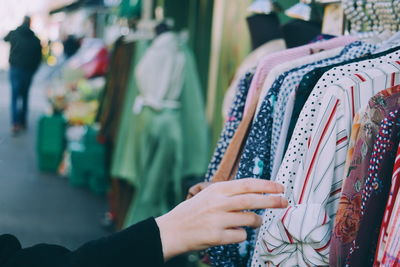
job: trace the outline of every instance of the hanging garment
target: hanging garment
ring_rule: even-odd
[[[205,178],[205,181],[210,181],[214,175],[229,144],[238,126],[242,119],[243,115],[244,107],[249,87],[254,74],[254,69],[245,74],[241,79],[237,88],[236,89],[236,93],[222,131],[218,141],[214,152],[210,162],[208,168]]]
[[[360,221],[361,202],[362,188],[364,187],[374,143],[379,130],[380,125],[384,118],[392,111],[397,110],[400,93],[400,87],[397,87],[385,90],[373,97],[364,111],[356,115],[353,123],[344,172],[345,179],[342,188],[337,214],[335,220],[331,241],[330,256],[330,266],[343,266],[351,245],[355,239],[358,232]]]
[[[172,109],[177,109],[181,106],[178,100],[183,86],[183,77],[182,73],[185,66],[185,58],[179,46],[179,41],[174,33],[168,32],[157,37],[148,49],[141,60],[136,66],[135,75],[139,93],[135,100],[134,107],[134,113],[140,113],[142,106],[148,106],[157,111],[159,111],[165,108]]]
[[[139,94],[136,98],[133,107],[135,122],[131,127],[130,137],[133,141],[130,168],[131,182],[135,185],[136,193],[134,197],[125,222],[125,227],[151,216],[158,216],[167,212],[181,200],[183,196],[181,187],[183,178],[190,175],[203,175],[207,164],[208,146],[206,121],[199,80],[192,53],[188,49],[182,39],[172,32],[168,32],[157,37],[148,49],[137,67],[135,75]]]
[[[132,57],[134,49],[134,43],[124,43],[123,39],[119,39],[115,44],[110,61],[110,65],[107,77],[107,82],[105,87],[102,101],[98,116],[101,127],[100,128],[99,135],[103,136],[108,142],[114,143],[117,135],[118,127],[121,115],[123,103],[127,89],[128,81],[131,70],[130,66],[132,62]]]
[[[390,87],[392,82],[397,82],[391,79],[373,79],[376,81],[374,89],[368,88],[362,90],[362,98],[360,94],[360,86],[364,88],[368,83],[360,85],[361,81],[344,77],[336,85],[315,89],[308,100],[299,119],[290,144],[277,177],[276,181],[283,183],[286,187],[285,195],[289,199],[290,207],[284,210],[268,210],[264,216],[264,223],[260,231],[259,238],[253,259],[253,266],[260,262],[283,266],[292,266],[297,264],[324,265],[328,263],[329,244],[332,220],[336,212],[341,185],[344,161],[346,155],[348,139],[347,135],[351,128],[352,119],[354,115],[353,111],[358,109],[366,104],[374,90],[381,86],[385,88]],[[399,67],[389,64],[381,67],[386,70],[385,77],[391,77],[392,73],[397,72]],[[345,69],[345,65],[337,71],[341,72]],[[332,71],[336,71],[336,67]]]
[[[400,137],[400,113],[396,110],[392,112],[382,121],[377,138],[374,145],[368,172],[368,176],[363,187],[361,202],[361,207],[355,217],[360,216],[360,221],[358,233],[350,251],[348,261],[346,259],[346,265],[353,266],[372,266],[374,262],[374,258],[377,245],[378,235],[389,194],[391,185],[392,172]],[[400,95],[397,95],[393,101],[398,108],[400,105]]]
[[[395,224],[389,227],[390,220],[396,217],[396,212],[400,211],[395,209],[396,202],[399,198],[400,184],[400,144],[399,144],[396,156],[396,158],[393,170],[392,183],[389,195],[381,225],[377,248],[375,257],[374,266],[379,266],[382,262],[385,251],[387,247],[389,233],[394,230],[391,228],[399,224]],[[397,254],[398,263],[400,263],[400,254]],[[400,241],[400,235],[398,239]]]

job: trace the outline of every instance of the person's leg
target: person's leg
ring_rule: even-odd
[[[27,70],[24,74],[23,83],[21,87],[20,95],[21,97],[22,105],[19,116],[19,121],[22,128],[26,128],[27,126],[28,107],[29,103],[29,92],[32,80],[33,74],[32,72],[28,71]]]
[[[11,87],[11,104],[10,108],[11,116],[11,121],[13,129],[13,131],[18,129],[18,115],[19,114],[18,107],[18,103],[20,83],[19,73],[18,69],[14,68],[15,67],[10,67],[9,75]]]

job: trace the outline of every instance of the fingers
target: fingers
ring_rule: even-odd
[[[288,205],[288,201],[285,197],[257,194],[246,194],[242,195],[237,195],[230,198],[226,202],[226,208],[230,211],[234,211],[258,209],[279,208],[286,208]]]
[[[275,182],[258,179],[250,178],[241,179],[225,182],[220,182],[212,185],[219,188],[224,192],[230,195],[235,195],[251,193],[265,193],[278,194],[284,192],[284,187],[280,184]]]
[[[247,235],[246,231],[242,228],[237,228],[232,229],[228,229],[222,232],[221,240],[218,241],[219,245],[223,245],[236,243],[240,243],[246,240],[247,239]]]
[[[226,214],[223,219],[224,221],[224,226],[227,228],[235,228],[242,227],[246,226],[254,228],[259,228],[262,223],[262,217],[252,212],[232,212]]]

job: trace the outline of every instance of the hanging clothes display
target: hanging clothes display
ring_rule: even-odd
[[[268,137],[265,136],[271,128],[271,120],[272,110],[270,106],[273,104],[272,95],[264,98],[261,95],[260,99],[271,99],[265,102],[268,106],[263,109],[263,111],[257,114],[249,133],[243,154],[238,165],[239,169],[236,174],[236,178],[255,177],[260,177],[265,179],[269,179],[269,167],[266,166],[269,159],[270,145]],[[243,257],[239,255],[240,246],[236,244],[211,249],[209,254],[212,261],[218,262],[219,266],[240,266],[240,261],[246,261],[251,256],[245,253]],[[353,58],[357,56],[361,56],[370,51],[375,46],[358,42],[343,50],[342,54],[337,50],[324,52],[321,54],[316,54],[298,61],[299,66],[326,58],[338,55],[338,59],[347,60],[346,56],[347,50],[350,50],[348,57]],[[281,70],[285,73],[280,75],[278,70],[272,71],[267,75],[273,74],[271,81],[277,76],[275,82],[268,82],[268,77],[263,88],[276,88],[269,92],[276,94],[288,74],[293,65],[287,64]],[[350,42],[354,39],[348,38],[337,38],[340,40],[332,40],[315,44],[320,44],[322,48],[325,44],[328,48],[331,43],[339,45],[342,42]],[[246,246],[250,246],[247,251],[252,251],[254,232],[249,229],[248,241]],[[296,79],[291,83],[284,83],[290,88],[295,88],[302,76],[298,75]],[[309,53],[310,46],[295,48],[298,51],[307,51],[305,55]],[[224,158],[230,165],[232,160],[226,151]],[[335,63],[335,57],[331,61],[327,60],[326,65],[331,62]],[[218,171],[212,180],[217,179]],[[305,67],[299,68],[300,72],[303,68],[309,67],[306,64]],[[224,168],[221,163],[219,171]],[[252,152],[253,158],[247,155]],[[231,150],[233,156],[236,150]],[[280,54],[284,54],[279,52],[271,55]],[[220,177],[227,177],[225,174]],[[251,142],[256,143],[254,146]],[[296,68],[293,73],[296,73]],[[236,137],[238,132],[235,132]],[[238,148],[241,146],[237,144]],[[289,52],[283,51],[289,54]],[[251,86],[253,86],[254,80]]]
[[[379,70],[373,68],[364,75],[357,73],[353,76],[341,78],[337,85],[330,86],[318,95],[324,95],[320,101],[312,100],[320,106],[317,113],[307,115],[307,117],[314,117],[317,121],[309,121],[317,126],[312,129],[311,135],[307,133],[310,126],[302,125],[301,116],[296,126],[301,127],[298,134],[294,133],[284,160],[277,176],[276,181],[283,183],[287,188],[285,195],[293,206],[285,211],[272,211],[265,214],[264,220],[272,223],[265,224],[261,230],[268,240],[274,238],[275,242],[266,247],[261,247],[261,243],[256,253],[262,253],[264,259],[271,261],[274,255],[278,258],[274,265],[291,266],[290,260],[297,258],[304,260],[302,264],[321,265],[327,265],[332,219],[335,215],[341,190],[344,163],[347,150],[348,137],[354,112],[365,105],[368,100],[376,93],[398,82],[395,78],[400,68],[394,64],[386,63],[379,66]],[[276,252],[283,247],[289,254],[300,253],[297,257],[289,257]],[[382,83],[375,87],[366,87],[371,84],[376,85],[378,80]],[[304,221],[307,227],[300,226],[299,221]],[[302,134],[305,138],[298,142]],[[299,143],[308,145],[299,147]],[[295,244],[292,248],[287,244]],[[382,76],[375,75],[378,71]],[[261,238],[260,242],[267,242]],[[298,247],[301,242],[302,249]],[[293,216],[297,220],[292,220]],[[307,250],[307,254],[302,253]]]
[[[157,37],[146,51],[136,68],[135,77],[138,93],[133,104],[132,113],[135,123],[130,126],[130,137],[133,141],[130,152],[132,155],[129,167],[130,171],[129,178],[136,190],[134,197],[125,222],[125,227],[151,216],[157,216],[165,213],[183,198],[181,187],[183,178],[189,175],[200,175],[204,173],[207,161],[207,131],[204,108],[199,81],[192,53],[188,50],[181,37],[171,32],[166,32]]]
[[[394,239],[399,233],[392,223],[397,222],[399,185],[395,165],[399,145],[400,69],[400,35],[386,32],[343,36],[327,40],[316,38],[315,43],[270,53],[259,60],[256,68],[249,68],[232,90],[233,100],[226,102],[228,116],[204,180],[214,182],[251,177],[276,181],[286,187],[285,196],[289,201],[289,208],[253,211],[263,216],[263,224],[258,231],[247,228],[247,240],[241,243],[214,247],[206,251],[207,258],[212,266],[393,266],[399,249]]]
[[[255,112],[258,101],[258,97],[261,91],[262,84],[268,74],[273,67],[288,60],[292,60],[304,56],[309,55],[313,49],[319,51],[320,49],[324,50],[341,46],[355,40],[355,38],[349,37],[343,37],[341,38],[337,38],[324,42],[322,42],[296,48],[286,50],[268,55],[263,59],[262,59],[257,67],[257,69],[249,90],[244,113],[244,117],[237,130],[234,135],[233,140],[229,146],[222,161],[217,171],[212,180],[215,182],[230,179],[234,176],[235,170],[237,167],[243,142],[247,133]]]

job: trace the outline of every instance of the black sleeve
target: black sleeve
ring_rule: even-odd
[[[162,266],[164,262],[163,258],[162,247],[159,229],[153,217],[118,233],[102,239],[87,243],[77,250],[71,253],[68,266],[75,267],[86,267],[90,266],[97,267],[133,267],[150,266],[155,267]]]
[[[33,44],[34,50],[32,55],[32,59],[34,66],[34,71],[37,71],[42,61],[42,48],[41,44],[40,39],[35,36]]]
[[[0,254],[2,261],[0,261],[0,267],[78,267],[134,267],[149,266],[154,267],[163,266],[164,263],[160,235],[158,227],[154,219],[150,218],[122,231],[104,238],[87,243],[75,251],[70,251],[59,246],[42,244],[26,249],[21,249],[18,241],[13,237],[8,235],[4,236],[0,236]],[[7,240],[2,242],[2,238]]]

